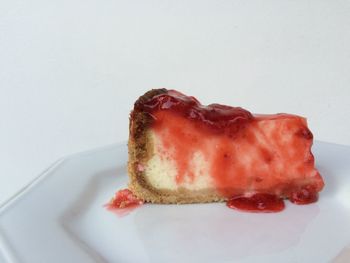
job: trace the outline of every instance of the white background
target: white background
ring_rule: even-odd
[[[213,102],[242,106],[254,112],[264,113],[289,112],[306,116],[316,139],[343,144],[350,144],[350,2],[317,0],[311,1],[248,1],[244,0],[180,1],[53,0],[0,0],[0,203],[8,198],[58,158],[68,154],[116,142],[126,142],[128,134],[128,115],[135,100],[148,89],[162,87],[173,88],[197,97],[205,104]]]

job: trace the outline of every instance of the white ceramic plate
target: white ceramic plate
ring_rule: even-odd
[[[311,205],[299,206],[286,202],[286,208],[282,213],[268,214],[258,214],[244,213],[229,209],[223,203],[190,205],[144,205],[125,217],[120,218],[104,209],[103,205],[111,198],[116,190],[125,187],[127,182],[126,168],[127,154],[126,145],[118,145],[70,156],[56,163],[10,201],[1,207],[0,212],[1,253],[0,258],[1,262],[98,262],[287,262],[350,262],[350,147],[317,142],[314,149],[318,167],[325,180],[326,186],[320,197],[319,202]]]

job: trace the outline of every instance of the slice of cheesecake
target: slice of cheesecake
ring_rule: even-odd
[[[314,158],[311,152],[313,136],[307,126],[306,119],[299,116],[288,114],[263,115],[253,114],[241,108],[215,104],[203,106],[193,97],[186,96],[174,90],[158,89],[149,91],[138,99],[130,116],[129,156],[128,169],[130,179],[129,188],[139,199],[155,203],[189,203],[222,201],[237,197],[247,197],[258,194],[266,194],[281,198],[287,198],[296,203],[302,204],[317,201],[317,194],[324,186],[323,180],[314,166]]]

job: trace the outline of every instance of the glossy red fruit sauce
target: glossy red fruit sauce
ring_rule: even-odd
[[[166,110],[170,110],[174,113],[178,114],[190,120],[199,122],[197,124],[211,129],[217,132],[222,132],[224,129],[226,132],[235,133],[244,123],[253,119],[253,115],[248,111],[239,107],[233,107],[217,104],[211,104],[207,106],[202,105],[193,97],[184,95],[174,90],[170,90],[165,94],[160,94],[147,101],[144,101],[135,105],[135,110],[138,110],[152,114],[154,112]]]
[[[318,192],[311,186],[306,186],[297,191],[292,192],[289,197],[289,199],[292,203],[300,205],[308,204],[312,203],[317,202],[318,198]]]
[[[248,197],[244,196],[237,196],[233,197],[227,201],[227,207],[243,211],[252,212],[262,212],[266,213],[277,212],[282,211],[285,207],[283,199],[271,194],[258,194],[258,193]]]
[[[122,216],[127,214],[144,203],[143,202],[142,200],[137,198],[129,189],[122,189],[115,193],[115,195],[110,202],[105,205],[106,208],[111,211],[115,212],[117,215]]]

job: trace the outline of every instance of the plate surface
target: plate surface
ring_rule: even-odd
[[[71,156],[57,162],[27,187],[0,209],[0,262],[158,262],[331,262],[350,262],[350,147],[320,142],[316,142],[313,148],[318,167],[325,180],[326,188],[321,192],[319,202],[305,206],[299,206],[286,202],[286,208],[283,212],[274,214],[255,214],[238,212],[227,208],[224,203],[188,205],[144,205],[126,216],[120,218],[113,213],[107,211],[102,207],[113,195],[116,190],[127,186],[126,166],[127,158],[127,145],[117,145]]]

